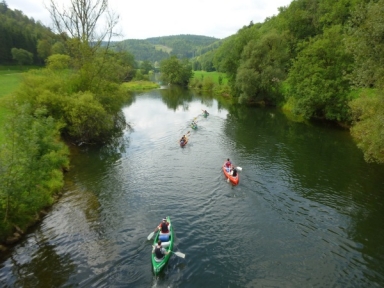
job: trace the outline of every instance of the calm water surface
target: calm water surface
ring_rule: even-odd
[[[384,165],[365,164],[361,151],[357,149],[348,132],[324,125],[295,123],[276,110],[254,108],[232,107],[211,98],[197,96],[188,91],[168,90],[158,90],[138,95],[123,110],[130,125],[123,137],[107,147],[81,150],[74,154],[71,171],[66,175],[65,194],[45,218],[0,264],[0,286],[5,287],[384,287]],[[152,242],[145,239],[165,215],[170,215],[176,234],[175,250],[186,254],[185,260],[173,255],[162,273],[157,278],[152,274],[150,256]],[[225,180],[220,166],[228,156],[235,165],[242,166],[239,185],[233,186]],[[178,138],[191,130],[190,142],[183,148],[178,147]],[[188,126],[196,116],[198,130],[193,130]],[[207,109],[211,114],[204,119],[201,109]]]

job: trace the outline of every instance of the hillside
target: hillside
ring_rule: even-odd
[[[160,61],[167,58],[171,55],[175,55],[180,58],[192,58],[196,55],[200,54],[205,47],[210,46],[214,43],[222,40],[212,37],[193,35],[177,35],[173,36],[167,36],[148,38],[144,40],[131,39],[127,39],[120,42],[115,42],[115,45],[120,49],[126,50],[133,54],[136,61],[142,61],[147,60],[153,62]]]

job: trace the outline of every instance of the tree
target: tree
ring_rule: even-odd
[[[146,60],[144,60],[140,65],[140,69],[141,69],[143,74],[148,74],[152,69],[153,71],[153,66],[150,61]]]
[[[110,45],[110,41],[113,36],[119,35],[114,31],[119,19],[118,15],[108,9],[108,0],[71,0],[69,7],[58,8],[61,7],[55,0],[50,0],[48,9],[50,13],[55,28],[58,33],[63,36],[67,35],[72,39],[69,42],[69,51],[72,55],[80,68],[93,61],[93,58],[102,45],[104,50],[108,51]],[[98,73],[102,69],[97,69],[93,72]],[[99,26],[103,24],[103,28]]]
[[[286,75],[286,68],[289,58],[286,38],[273,29],[256,40],[252,40],[245,46],[237,73],[236,80],[236,87],[241,93],[240,101],[263,101],[270,104],[276,104],[279,93],[279,88]]]
[[[48,58],[51,54],[51,46],[48,40],[46,39],[41,39],[43,40],[38,40],[37,45],[37,51],[39,58],[41,58],[43,61]]]
[[[56,70],[60,70],[69,68],[70,61],[70,57],[68,55],[58,54],[54,54],[50,56],[49,56],[46,62],[47,62],[47,68],[49,69]]]
[[[64,45],[61,41],[58,41],[52,45],[51,50],[51,54],[67,54],[66,51],[66,49]]]
[[[384,0],[378,1],[371,1],[365,6],[358,6],[351,18],[348,28],[347,49],[353,54],[356,64],[351,78],[354,84],[359,87],[384,87],[384,25],[382,25],[384,17]]]
[[[377,95],[364,95],[350,102],[354,124],[351,130],[351,134],[357,142],[357,146],[363,151],[365,160],[368,162],[384,163],[384,123],[383,119],[384,111],[384,95],[381,90]]]
[[[171,56],[171,57],[160,62],[160,71],[162,75],[162,79],[166,82],[173,84],[176,84],[184,86],[188,85],[189,81],[193,74],[191,65],[187,59],[180,60],[175,56]]]
[[[349,121],[350,111],[348,106],[350,86],[350,82],[346,77],[351,71],[353,63],[352,55],[346,51],[343,40],[342,27],[337,25],[325,30],[323,35],[320,35],[303,44],[301,51],[298,55],[289,73],[288,82],[290,87],[289,96],[294,99],[295,105],[294,109],[296,113],[300,114],[309,119],[314,117],[323,118],[336,121]]]
[[[23,49],[12,48],[11,51],[14,60],[15,59],[17,61],[20,66],[21,66],[24,64],[32,64],[33,62],[33,54]]]

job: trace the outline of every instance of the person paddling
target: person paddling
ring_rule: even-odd
[[[155,261],[161,261],[164,257],[165,255],[170,254],[162,247],[162,243],[160,239],[157,243],[157,244],[152,251],[153,254],[155,254]]]
[[[183,135],[180,140],[180,144],[184,144],[186,141],[186,137],[187,136]]]
[[[169,227],[170,223],[168,222],[166,218],[163,218],[162,222],[157,226],[154,232],[157,232],[159,229],[161,233],[169,233]]]

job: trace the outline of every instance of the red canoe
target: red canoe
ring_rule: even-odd
[[[188,143],[188,137],[186,136],[185,135],[186,141],[182,142],[180,140],[180,146],[183,147]]]
[[[236,176],[232,176],[230,172],[227,172],[226,167],[224,162],[224,165],[222,167],[224,173],[227,178],[235,185],[237,185],[239,182],[239,174],[238,172]]]

